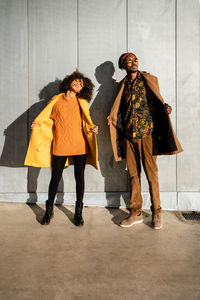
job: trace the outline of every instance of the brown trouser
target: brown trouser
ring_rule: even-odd
[[[141,160],[143,165],[143,166],[149,185],[149,191],[150,193],[152,206],[151,207],[153,213],[157,214],[161,212],[160,200],[159,189],[158,170],[156,161],[157,157],[152,155],[152,134],[146,137],[141,139],[135,139],[131,142],[125,139],[125,152],[126,160],[130,178],[130,191],[131,195],[130,198],[130,202],[131,214],[138,214],[142,212],[142,204],[141,185],[140,181],[141,167]]]

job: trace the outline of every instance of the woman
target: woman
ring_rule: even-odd
[[[64,167],[74,163],[74,172],[76,183],[76,203],[74,221],[76,226],[83,225],[84,221],[82,217],[83,200],[84,192],[84,171],[86,163],[92,165],[98,170],[98,157],[96,135],[98,132],[98,127],[93,124],[90,116],[88,103],[91,99],[94,86],[90,79],[77,71],[65,77],[60,86],[61,94],[54,96],[43,111],[39,114],[31,125],[32,133],[25,161],[25,165],[37,167],[48,167],[52,165],[52,175],[49,187],[48,196],[46,203],[46,211],[41,223],[42,225],[50,223],[50,220],[53,216],[53,205],[59,182],[61,178]]]

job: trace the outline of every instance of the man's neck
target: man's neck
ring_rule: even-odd
[[[127,74],[128,78],[132,81],[134,81],[136,79],[138,72],[137,70],[136,72],[132,73],[134,72],[128,73]]]

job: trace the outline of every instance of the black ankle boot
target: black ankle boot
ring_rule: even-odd
[[[82,201],[81,203],[77,203],[76,201],[75,213],[74,218],[74,222],[76,226],[79,226],[84,224],[84,219],[83,221],[82,214],[83,205]]]
[[[53,210],[53,205],[50,206],[46,205],[46,211],[41,223],[43,225],[47,225],[49,224],[51,219],[52,219],[54,215]]]

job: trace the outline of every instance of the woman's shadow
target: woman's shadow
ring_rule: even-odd
[[[119,210],[121,197],[123,199],[127,207],[130,199],[127,196],[127,187],[128,173],[126,169],[126,164],[125,160],[117,163],[114,160],[112,148],[110,140],[110,134],[106,119],[110,112],[112,106],[117,94],[118,90],[118,84],[113,77],[115,70],[113,63],[110,61],[106,61],[97,67],[95,71],[95,75],[96,79],[100,85],[98,92],[90,108],[91,116],[95,124],[97,124],[99,127],[98,141],[99,163],[101,173],[104,178],[104,190],[106,193],[107,205],[108,211],[112,214],[114,219],[116,216],[116,209],[111,209],[111,207],[118,207],[118,213],[123,214],[121,210]]]
[[[4,131],[5,140],[3,148],[0,159],[0,166],[18,168],[25,167],[24,162],[26,154],[31,131],[30,127],[32,122],[36,117],[46,106],[53,96],[60,93],[59,90],[59,85],[62,80],[56,79],[55,81],[51,82],[44,87],[40,92],[38,96],[40,100],[39,102],[35,103],[26,111],[10,124]],[[26,202],[27,204],[32,210],[36,216],[36,220],[40,223],[41,218],[44,214],[44,210],[36,204],[38,200],[37,192],[38,180],[41,168],[32,167],[28,167],[27,178],[27,189],[29,196]],[[68,210],[61,207],[64,201],[64,183],[62,178],[59,184],[57,198],[56,203],[60,209],[67,215],[70,220],[72,220],[72,213]]]

